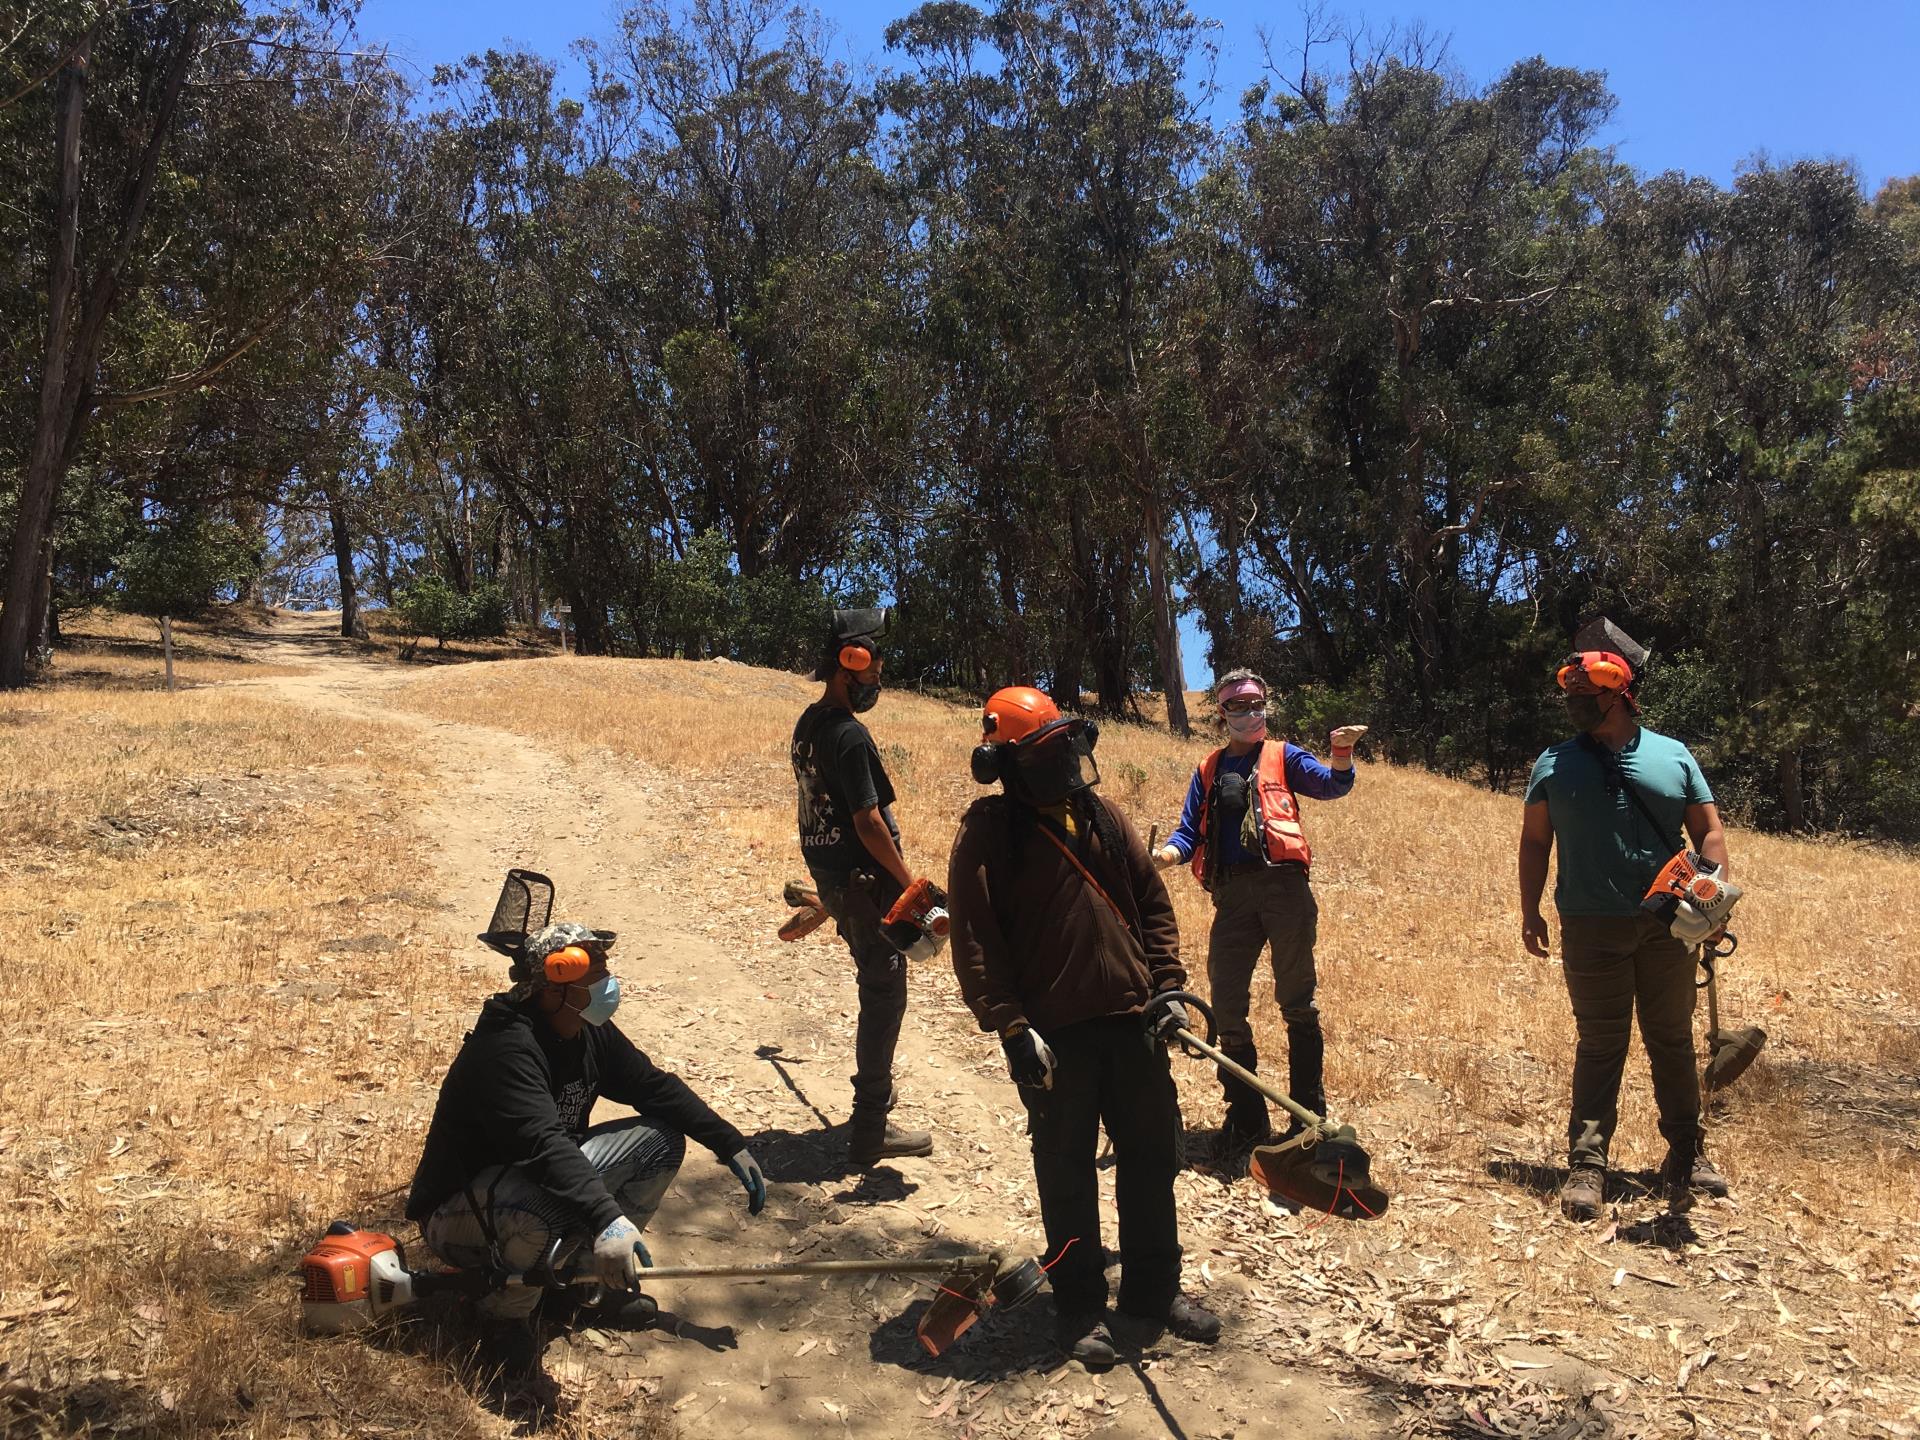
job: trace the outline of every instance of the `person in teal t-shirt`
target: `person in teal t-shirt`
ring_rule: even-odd
[[[1636,1012],[1651,1069],[1662,1134],[1670,1146],[1662,1172],[1674,1210],[1688,1207],[1693,1189],[1724,1196],[1728,1182],[1704,1155],[1692,1020],[1695,998],[1693,955],[1640,902],[1660,869],[1690,836],[1692,848],[1729,871],[1725,834],[1704,774],[1684,744],[1640,726],[1629,663],[1615,652],[1587,651],[1574,655],[1558,674],[1576,737],[1552,746],[1537,759],[1528,788],[1518,856],[1523,942],[1532,955],[1548,957],[1549,930],[1540,908],[1552,850],[1560,850],[1554,899],[1560,920],[1562,960],[1578,1034],[1569,1125],[1569,1173],[1561,1192],[1562,1210],[1572,1220],[1593,1220],[1604,1205],[1607,1153],[1618,1121],[1617,1102]]]

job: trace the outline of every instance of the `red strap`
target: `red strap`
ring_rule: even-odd
[[[1046,824],[1037,827],[1055,845],[1100,897],[1107,903],[1126,930],[1131,934],[1133,928],[1118,905],[1088,869],[1062,840]]]

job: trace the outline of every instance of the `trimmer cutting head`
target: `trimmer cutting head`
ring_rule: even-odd
[[[1303,1211],[1310,1210],[1347,1219],[1375,1219],[1387,1212],[1390,1196],[1371,1181],[1370,1157],[1349,1125],[1328,1126],[1310,1128],[1287,1143],[1254,1148],[1250,1160],[1250,1174],[1274,1196],[1291,1203]]]

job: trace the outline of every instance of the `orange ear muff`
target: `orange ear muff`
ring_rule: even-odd
[[[874,662],[874,652],[866,646],[855,644],[849,644],[842,647],[838,654],[838,662],[842,668],[858,673],[865,670]]]
[[[581,980],[593,967],[593,958],[584,947],[570,945],[551,953],[545,958],[544,967],[546,978],[551,984],[570,984]]]

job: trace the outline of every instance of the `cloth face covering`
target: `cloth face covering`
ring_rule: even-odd
[[[1578,731],[1585,733],[1594,730],[1604,723],[1607,713],[1596,695],[1569,693],[1564,698],[1565,707],[1570,721]]]
[[[1061,804],[1072,794],[1099,784],[1098,769],[1083,734],[1077,730],[1058,739],[1051,739],[1033,747],[1009,746],[1008,757],[1013,762],[1006,777],[1008,791],[1033,805],[1043,808]]]
[[[849,683],[848,692],[851,709],[855,713],[865,713],[875,706],[882,687],[879,682],[868,684],[854,681]]]
[[[1266,715],[1264,709],[1258,709],[1242,714],[1227,714],[1225,718],[1228,731],[1236,741],[1249,742],[1263,737],[1266,729]]]

